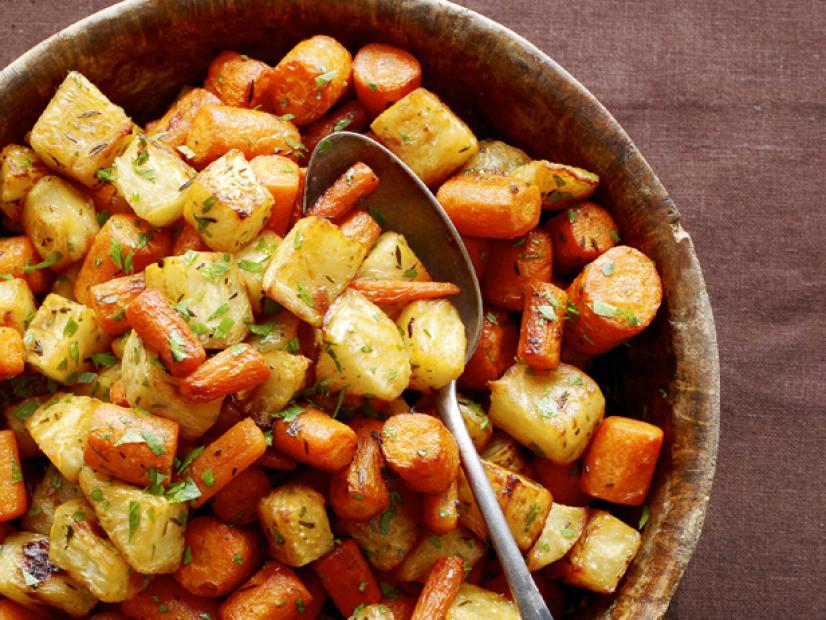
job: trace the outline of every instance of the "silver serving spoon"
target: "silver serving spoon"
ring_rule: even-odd
[[[360,134],[349,132],[337,132],[321,141],[310,158],[305,182],[304,213],[328,187],[352,165],[360,161],[370,166],[381,180],[377,190],[362,203],[384,228],[402,234],[436,281],[454,282],[462,291],[451,299],[457,308],[465,326],[467,340],[466,361],[478,346],[482,324],[482,301],[478,282],[466,250],[454,226],[431,192],[399,158],[377,142]],[[487,526],[489,534],[522,617],[527,620],[553,620],[516,544],[463,420],[458,406],[455,381],[436,392],[436,407],[440,416],[457,441],[465,472]]]

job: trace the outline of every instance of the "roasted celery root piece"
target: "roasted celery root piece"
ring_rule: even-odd
[[[49,167],[80,182],[88,187],[93,187],[98,184],[97,169],[109,167],[121,139],[132,131],[132,122],[121,108],[113,103],[104,95],[84,75],[71,70],[32,129],[30,141],[33,149]]]
[[[131,567],[137,572],[148,575],[174,572],[180,564],[184,548],[184,530],[189,510],[185,503],[173,502],[171,498],[162,494],[156,495],[136,487],[94,472],[91,468],[83,467],[79,476],[80,487],[97,515],[100,525]]]
[[[435,185],[446,178],[475,154],[479,146],[476,138],[464,122],[460,119],[433,93],[423,88],[418,88],[395,103],[374,120],[371,127],[382,143],[398,156],[428,185]]]
[[[99,229],[91,199],[81,191],[58,176],[43,176],[26,196],[22,216],[23,228],[40,255],[49,262],[54,270],[60,271],[84,257],[91,245],[95,235]]]
[[[122,378],[127,399],[131,407],[142,408],[156,415],[176,421],[180,426],[181,439],[187,440],[199,438],[217,419],[220,412],[222,399],[202,404],[193,403],[181,395],[178,389],[180,381],[165,370],[157,354],[146,347],[136,332],[130,332],[125,346],[122,364]]]
[[[532,477],[533,475],[527,460],[523,454],[523,449],[515,440],[505,433],[497,431],[493,435],[490,441],[480,453],[480,456],[490,462],[505,468],[524,477]]]
[[[140,134],[130,136],[121,154],[114,160],[112,168],[112,181],[121,197],[126,201],[136,214],[154,226],[167,226],[180,218],[183,212],[184,189],[197,172],[166,145]]]
[[[599,176],[583,169],[563,164],[549,162],[545,160],[531,161],[508,172],[509,176],[537,187],[541,195],[543,209],[560,210],[580,201],[586,200],[593,194],[599,183]]]
[[[11,521],[23,515],[27,509],[28,502],[24,479],[16,437],[14,432],[10,430],[0,430],[0,523]]]
[[[446,620],[518,620],[522,617],[513,603],[501,595],[468,583],[464,583],[460,587],[451,607],[446,616]]]
[[[95,313],[92,309],[54,294],[49,294],[32,319],[24,335],[27,354],[26,361],[48,377],[61,383],[68,384],[75,382],[81,373],[90,369],[88,360],[92,355],[106,351],[109,347],[109,337],[101,330]]]
[[[459,395],[458,399],[460,412],[476,449],[481,452],[490,441],[493,433],[493,429],[489,418],[483,409],[479,404],[465,396]]]
[[[126,600],[138,593],[145,584],[145,578],[132,569],[101,529],[93,507],[84,499],[72,499],[57,507],[51,529],[49,558],[54,564],[65,571],[90,591],[100,601],[112,603]]]
[[[252,322],[252,312],[245,288],[240,276],[238,267],[229,253],[193,252],[179,256],[169,257],[146,268],[144,275],[147,288],[155,288],[162,291],[187,321],[206,349],[222,349],[245,340]]]
[[[82,493],[79,487],[62,476],[54,465],[50,463],[43,478],[33,492],[29,510],[20,522],[24,530],[49,536],[56,509],[63,503],[72,499],[83,497]]]
[[[337,226],[322,218],[308,217],[299,220],[276,250],[264,275],[263,285],[266,295],[282,305],[304,321],[319,328],[326,311],[355,275],[366,253],[366,249],[361,243],[347,238]]]
[[[390,401],[398,397],[409,384],[411,370],[409,357],[396,326],[380,309],[355,290],[349,289],[338,298],[325,317],[323,332],[323,350],[316,366],[316,378],[325,380],[332,391],[347,390],[348,394],[362,395],[371,394],[380,399]]]
[[[417,281],[423,282],[432,280],[423,264],[409,246],[406,239],[398,233],[389,231],[381,235],[361,265],[356,275],[356,280],[384,280]]]
[[[271,370],[268,379],[257,387],[239,392],[236,396],[242,410],[256,420],[262,423],[271,421],[271,414],[283,410],[304,385],[311,360],[303,356],[290,354],[285,351],[275,350],[261,353]]]
[[[298,334],[298,328],[302,323],[300,319],[287,310],[281,310],[269,317],[253,331],[247,340],[263,353],[275,351],[298,352],[302,349]]]
[[[20,604],[33,612],[49,616],[55,609],[72,618],[84,618],[97,603],[96,597],[82,585],[49,561],[50,544],[48,536],[22,531],[9,534],[0,546],[0,594]]]
[[[0,151],[0,207],[8,218],[14,221],[19,221],[24,198],[40,178],[49,174],[49,170],[31,148],[16,144],[9,144]]]
[[[333,536],[326,511],[324,498],[319,492],[306,485],[295,483],[290,483],[277,488],[259,501],[258,511],[260,524],[268,540],[271,554],[278,560],[290,566],[300,567],[318,559],[333,549]]]
[[[488,413],[493,423],[540,456],[561,464],[571,463],[581,456],[604,414],[605,400],[599,387],[589,376],[574,366],[562,363],[554,370],[542,372],[531,371],[527,366],[516,364],[509,369],[502,378],[491,383],[491,405]]]
[[[14,327],[0,326],[0,377],[8,378],[20,376],[23,372],[25,367],[25,347],[22,336]]]
[[[566,506],[558,503],[554,503],[547,517],[542,531],[536,542],[527,555],[528,570],[536,571],[562,558],[575,544],[583,532],[586,521],[586,508]]]
[[[240,151],[232,150],[207,166],[193,181],[184,193],[184,217],[201,235],[207,245],[214,251],[238,251],[258,236],[269,219],[273,203],[273,196],[258,180],[252,168]]]
[[[26,428],[38,446],[66,479],[75,484],[78,480],[78,474],[83,462],[84,443],[91,418],[100,401],[87,397],[64,393],[57,393],[47,402],[39,407],[26,422]]]
[[[433,534],[422,536],[418,543],[406,556],[396,572],[401,581],[414,581],[424,583],[431,569],[439,558],[457,556],[465,560],[465,571],[469,572],[472,567],[487,554],[486,546],[480,541],[463,529],[457,528],[442,536],[437,536]]]
[[[0,279],[0,324],[15,328],[21,335],[25,333],[28,322],[35,313],[36,307],[34,296],[26,281],[20,278],[13,278],[9,279]]]
[[[244,283],[253,312],[258,316],[262,313],[264,298],[263,281],[264,273],[274,252],[281,242],[281,237],[270,230],[264,230],[259,236],[239,251],[234,254],[235,261],[239,268],[239,279]]]
[[[530,162],[530,158],[523,150],[498,140],[485,139],[479,142],[479,150],[460,168],[459,173],[473,175],[497,175],[501,176],[508,175],[518,168]]]

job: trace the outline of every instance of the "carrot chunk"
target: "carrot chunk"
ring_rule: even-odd
[[[373,43],[360,48],[353,61],[353,73],[356,96],[371,116],[377,116],[389,106],[420,86],[422,74],[420,62],[407,51],[382,43]]]
[[[323,117],[304,127],[302,133],[304,145],[306,146],[308,154],[312,154],[315,148],[321,140],[335,132],[342,131],[360,132],[368,126],[368,114],[360,102],[355,100],[345,104],[329,113]]]
[[[18,376],[23,373],[25,366],[25,349],[23,337],[16,329],[12,327],[0,326],[0,378],[4,379]]]
[[[33,293],[37,294],[47,289],[51,280],[51,272],[48,268],[50,260],[43,261],[27,236],[0,238],[0,275],[24,279]]]
[[[162,118],[146,125],[146,133],[155,139],[166,143],[174,147],[180,147],[186,144],[187,138],[195,117],[200,107],[206,104],[222,104],[221,99],[214,94],[203,88],[194,88],[174,102]]]
[[[619,239],[618,228],[615,222],[607,210],[591,202],[585,202],[568,209],[548,222],[547,227],[552,236],[555,261],[560,271],[566,273],[574,271],[595,259],[610,248],[614,247]]]
[[[462,238],[479,282],[483,281],[489,262],[492,243],[490,239],[463,236]]]
[[[488,381],[493,381],[500,378],[507,368],[511,367],[517,349],[518,337],[518,328],[511,318],[508,312],[485,306],[483,319],[482,332],[479,345],[465,368],[464,372],[458,381],[460,387],[472,390],[479,390],[486,389]]]
[[[561,465],[544,458],[535,458],[531,464],[535,479],[551,492],[554,502],[569,506],[586,506],[592,499],[581,491],[580,484],[582,467],[581,462],[577,461],[572,464]]]
[[[27,509],[27,496],[20,461],[16,439],[13,430],[0,430],[0,522],[10,521],[24,515]]]
[[[355,280],[349,286],[358,291],[375,304],[392,304],[397,303],[406,304],[416,300],[433,299],[459,294],[460,290],[455,284],[446,282],[427,282],[384,280]]]
[[[268,563],[237,590],[220,606],[220,620],[296,620],[302,617],[302,613],[312,601],[312,596],[308,589],[290,568],[276,560]]]
[[[220,352],[207,360],[181,382],[179,391],[192,402],[208,402],[239,391],[257,386],[266,381],[270,374],[271,370],[262,354],[248,343],[238,343]]]
[[[348,465],[352,460],[357,448],[357,437],[355,432],[348,426],[319,410],[310,408],[289,421],[283,418],[277,420],[273,427],[273,444],[280,451],[296,461],[308,464],[318,469],[329,472],[339,471]]]
[[[181,586],[169,575],[157,575],[145,590],[131,599],[121,604],[121,610],[130,618],[137,620],[155,620],[160,617],[178,620],[202,620],[206,618],[218,619],[218,602],[191,594]]]
[[[296,163],[289,159],[278,155],[259,155],[251,160],[250,164],[257,179],[272,195],[274,200],[270,217],[265,227],[281,236],[286,234],[295,203],[299,196],[299,190],[301,182],[299,168]]]
[[[271,491],[271,486],[268,476],[260,467],[250,466],[242,471],[214,496],[211,504],[213,512],[217,517],[229,523],[243,525],[254,522],[257,517],[257,505],[259,500]]]
[[[336,221],[342,232],[347,238],[357,240],[369,249],[371,249],[381,234],[381,227],[367,211],[362,209],[357,209],[350,212],[339,221]]]
[[[567,296],[565,291],[549,283],[537,283],[529,286],[526,290],[517,356],[520,360],[534,370],[550,370],[559,367]]]
[[[356,162],[330,186],[324,192],[308,210],[307,215],[312,215],[334,219],[345,214],[356,205],[359,200],[373,193],[379,185],[379,179],[370,167],[362,162]]]
[[[457,556],[441,557],[436,561],[430,571],[413,613],[412,620],[428,620],[445,617],[453,602],[464,579],[465,574],[464,567],[464,560]]]
[[[494,241],[492,245],[489,265],[482,283],[482,293],[485,301],[493,305],[515,311],[522,311],[524,303],[524,291],[530,284],[550,282],[552,277],[553,256],[549,232],[539,229],[531,231],[514,241]]]
[[[91,286],[89,290],[89,298],[88,305],[95,311],[100,325],[104,332],[111,335],[119,335],[131,328],[126,318],[126,309],[132,301],[145,291],[145,283],[143,273],[128,276],[117,278]]]
[[[207,78],[204,84],[204,88],[215,95],[226,105],[242,108],[252,107],[250,104],[254,97],[254,85],[257,78],[265,71],[270,69],[269,65],[233,51],[222,51],[210,64]]]
[[[210,249],[203,240],[201,234],[197,232],[196,228],[187,223],[184,223],[175,239],[172,254],[176,256],[185,254],[188,251],[210,251]]]
[[[455,479],[443,493],[435,495],[425,495],[423,507],[424,521],[430,531],[439,536],[446,534],[455,529],[458,525],[458,485]]]
[[[324,556],[313,563],[313,569],[327,592],[343,616],[350,617],[358,606],[378,603],[382,597],[380,588],[367,562],[357,544],[351,539],[347,539]]]
[[[333,510],[339,517],[358,521],[367,521],[385,509],[389,503],[389,492],[382,473],[385,462],[379,444],[379,439],[383,424],[379,421],[361,418],[357,418],[350,423],[351,428],[356,432],[357,446],[354,457],[346,467],[332,476],[330,482],[330,503]]]

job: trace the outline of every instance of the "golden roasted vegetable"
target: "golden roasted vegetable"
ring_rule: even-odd
[[[498,140],[485,139],[480,141],[478,152],[463,165],[458,172],[462,174],[508,175],[521,166],[528,164],[532,160],[523,150]]]
[[[171,224],[180,218],[183,213],[184,199],[184,190],[197,173],[167,146],[140,134],[135,134],[129,137],[122,152],[114,161],[111,174],[111,180],[122,199],[126,201],[136,214],[154,226],[163,227]]]
[[[114,104],[81,74],[71,70],[32,129],[30,144],[46,165],[59,173],[72,177],[88,187],[93,187],[99,183],[98,169],[108,167],[116,153],[120,140],[132,131],[133,124],[121,107]]]
[[[316,366],[316,377],[326,381],[331,390],[336,391],[346,389],[349,394],[362,395],[371,394],[377,398],[390,401],[398,397],[408,386],[411,372],[409,356],[395,324],[376,306],[355,290],[349,288],[336,301],[327,313],[323,330],[323,349]]]
[[[281,241],[281,237],[269,230],[264,230],[256,239],[234,254],[235,261],[239,268],[239,276],[246,288],[247,293],[253,312],[257,315],[261,315],[265,296],[263,284],[264,273],[273,254]]]
[[[99,601],[114,603],[129,599],[140,591],[145,584],[145,577],[133,571],[101,529],[93,507],[84,499],[72,499],[59,506],[55,512],[54,521],[51,529],[49,558],[55,565],[64,570],[76,580],[91,591]]]
[[[32,149],[25,146],[14,144],[8,144],[0,153],[0,207],[7,217],[14,221],[19,221],[23,205],[23,199],[39,179],[49,173],[48,169]]]
[[[35,315],[36,307],[33,294],[26,281],[20,278],[12,278],[10,279],[0,279],[0,325],[13,327],[24,335],[29,320]]]
[[[463,529],[457,528],[444,535],[440,536],[430,533],[421,537],[417,544],[406,556],[396,571],[400,581],[413,581],[424,583],[431,569],[439,558],[457,556],[465,560],[465,574],[469,573],[473,566],[487,554],[487,549],[485,544]]]
[[[410,388],[426,392],[438,389],[459,377],[464,369],[466,342],[464,325],[458,312],[450,301],[444,299],[414,301],[405,308],[396,321],[408,351],[412,371],[410,379]]]
[[[460,119],[433,93],[423,88],[417,88],[387,109],[374,120],[371,127],[382,143],[398,156],[428,185],[434,185],[442,181],[474,155],[479,147],[477,140],[465,123]]]
[[[518,620],[522,617],[513,603],[501,595],[465,582],[461,587],[446,616],[445,620]]]
[[[270,374],[266,382],[256,387],[239,392],[236,397],[244,413],[263,423],[272,421],[271,414],[281,411],[300,390],[304,386],[306,377],[311,361],[307,358],[300,355],[293,355],[284,351],[276,350],[262,353],[270,369]]]
[[[582,455],[591,437],[604,415],[605,400],[599,387],[589,376],[574,366],[562,363],[554,370],[542,372],[532,371],[526,366],[517,364],[511,367],[500,380],[491,382],[491,404],[488,414],[495,425],[507,432],[518,441],[539,455],[561,464],[571,463]]]
[[[64,478],[54,465],[50,463],[43,478],[34,490],[31,501],[31,506],[20,522],[24,530],[49,536],[56,509],[63,503],[72,499],[83,497],[80,487]]]
[[[261,352],[266,353],[273,351],[286,351],[292,353],[297,353],[302,349],[298,335],[298,330],[301,320],[289,311],[282,310],[266,318],[264,322],[255,328],[247,341]]]
[[[586,508],[566,506],[558,503],[554,503],[545,521],[543,530],[536,542],[527,555],[526,559],[530,571],[536,571],[562,558],[575,544],[583,532],[586,522]]]
[[[90,369],[89,359],[92,355],[108,351],[110,339],[99,326],[96,314],[92,309],[54,294],[49,294],[35,314],[25,332],[24,339],[27,354],[26,361],[48,377],[64,384],[73,384],[83,377],[80,375]]]
[[[485,412],[479,404],[460,394],[458,398],[460,412],[476,449],[481,452],[490,441],[493,433],[493,429],[490,420]]]
[[[489,443],[479,453],[481,458],[520,475],[524,477],[532,477],[533,475],[527,460],[522,453],[523,448],[507,434],[498,431],[493,434]]]
[[[95,235],[99,229],[92,201],[88,196],[58,176],[43,176],[26,195],[22,216],[23,227],[40,255],[49,262],[53,269],[60,271],[84,257],[91,245]]]
[[[259,501],[258,510],[260,524],[268,540],[271,554],[278,560],[290,566],[300,567],[320,558],[333,548],[333,536],[326,511],[324,498],[319,492],[308,486],[297,483],[290,483],[277,488]]]
[[[240,151],[231,150],[201,171],[184,192],[184,217],[198,232],[209,247],[217,251],[238,251],[258,236],[269,219],[274,199],[269,191],[258,181],[252,168]]]
[[[389,231],[382,234],[362,263],[356,275],[355,280],[387,280],[410,281],[430,281],[430,276],[425,267],[409,246],[405,238],[399,233]]]
[[[366,249],[361,243],[347,238],[337,226],[322,218],[307,217],[298,221],[276,250],[264,275],[263,285],[266,295],[277,302],[308,323],[319,328],[326,311],[355,275],[366,253]]]
[[[553,210],[560,210],[580,201],[586,200],[593,194],[599,183],[599,176],[581,168],[540,160],[530,162],[509,171],[508,176],[537,187],[541,195],[543,208]]]
[[[99,474],[88,467],[82,467],[79,477],[80,487],[97,515],[100,525],[131,567],[137,572],[148,575],[174,572],[179,567],[184,550],[184,531],[188,515],[187,504],[176,501],[177,497],[162,494],[156,495],[139,488]]]

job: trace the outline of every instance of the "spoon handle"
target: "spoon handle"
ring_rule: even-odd
[[[513,596],[524,620],[554,620],[528,569],[521,552],[516,544],[486,473],[460,413],[456,392],[455,381],[451,383],[437,391],[436,401],[437,409],[443,421],[456,439],[466,475],[486,524],[489,534]]]

